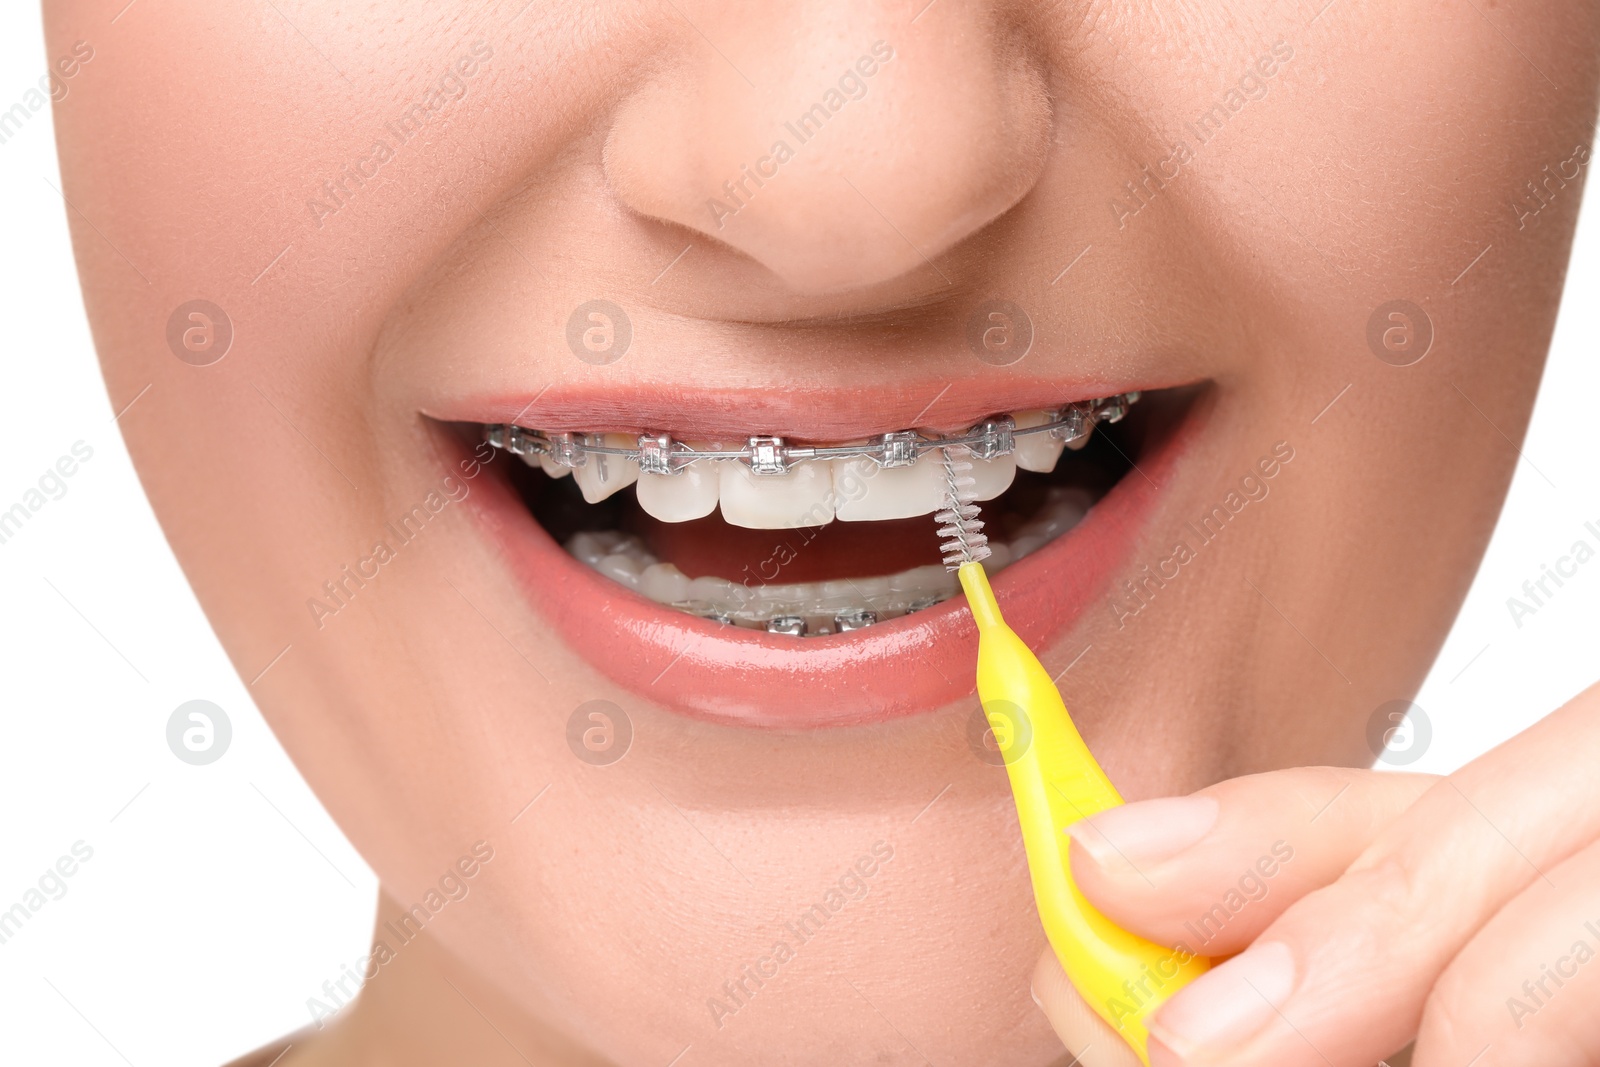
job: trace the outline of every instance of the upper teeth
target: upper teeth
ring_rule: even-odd
[[[1140,394],[1129,393],[1049,411],[1031,410],[986,420],[962,436],[940,437],[905,430],[857,444],[816,447],[788,445],[783,438],[756,436],[733,448],[718,442],[678,442],[666,435],[545,433],[516,426],[487,425],[485,439],[558,478],[571,472],[585,499],[593,504],[636,482],[638,502],[645,512],[662,521],[679,522],[703,517],[720,507],[725,521],[746,528],[777,529],[822,525],[832,521],[867,521],[929,515],[944,505],[945,485],[937,450],[959,444],[971,449],[975,500],[993,499],[1009,487],[1017,470],[1052,471],[1064,447],[1082,448],[1096,421],[1117,422]]]

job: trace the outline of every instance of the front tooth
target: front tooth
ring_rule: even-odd
[[[973,498],[979,501],[993,499],[1010,487],[1014,479],[1018,465],[1017,456],[1014,452],[987,460],[971,457],[972,470],[969,475],[975,480],[972,488]]]
[[[639,475],[636,491],[639,504],[646,513],[663,522],[682,522],[705,517],[716,509],[719,498],[719,479],[716,471],[703,461],[688,466],[676,475],[644,473]]]
[[[843,521],[865,521],[907,518],[930,514],[940,509],[944,504],[945,482],[943,467],[933,452],[923,454],[912,466],[882,468],[873,460],[864,458],[833,461],[833,483],[837,501],[837,518]]]
[[[612,455],[589,454],[584,465],[573,470],[574,480],[588,503],[597,503],[637,481],[640,476],[638,464],[634,460]],[[594,444],[605,447],[632,449],[637,446],[637,438],[618,433],[606,433],[590,439]]]
[[[1015,461],[1020,469],[1042,473],[1053,471],[1066,443],[1048,432],[1042,432],[1015,437]],[[1032,410],[1018,413],[1014,416],[1017,430],[1044,425],[1051,420],[1052,413],[1041,410]]]
[[[716,462],[701,460],[687,465],[675,475],[642,473],[638,478],[636,493],[641,509],[653,517],[664,522],[683,522],[704,517],[716,510],[719,498],[719,475]],[[687,447],[700,451],[712,450],[712,445],[706,442],[686,442]]]
[[[730,524],[753,529],[784,529],[825,525],[834,519],[832,462],[799,461],[784,475],[755,475],[742,461],[720,460],[714,463],[720,470],[719,492],[723,518]]]

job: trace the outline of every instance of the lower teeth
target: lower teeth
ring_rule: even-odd
[[[847,632],[930,607],[958,593],[958,578],[939,564],[917,567],[889,576],[787,584],[740,584],[716,577],[687,577],[673,564],[659,561],[635,536],[613,530],[576,533],[564,543],[568,553],[605,576],[658,603],[702,617],[750,628],[799,636]],[[1091,506],[1092,496],[1081,488],[1056,486],[1049,489],[1039,513],[1005,540],[992,539],[986,568],[992,575],[1079,524]]]

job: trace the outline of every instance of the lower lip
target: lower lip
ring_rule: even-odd
[[[973,694],[977,631],[960,595],[929,609],[846,634],[803,638],[770,634],[700,619],[633,594],[573,558],[542,529],[506,479],[492,479],[484,491],[469,497],[473,509],[500,546],[530,602],[548,627],[599,673],[642,698],[677,713],[730,725],[790,729],[862,725],[944,708]],[[1194,406],[1176,427],[1156,428],[1138,469],[1123,477],[1078,526],[997,575],[993,590],[1011,627],[1035,650],[1054,649],[1099,596],[1138,540],[1195,431]]]

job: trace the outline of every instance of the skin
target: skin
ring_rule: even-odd
[[[1048,1064],[1093,1043],[1114,1064],[1116,1039],[1087,1027],[1043,951],[1004,775],[970,756],[969,703],[871,727],[777,737],[707,724],[619,690],[559,642],[465,507],[452,507],[347,608],[319,628],[305,606],[381,529],[440,482],[438,440],[422,417],[454,387],[851,387],[865,424],[874,390],[951,381],[954,398],[1006,374],[1212,384],[1203,431],[1129,559],[1156,559],[1279,441],[1296,450],[1267,498],[1133,618],[1092,610],[1058,646],[1038,651],[1060,671],[1088,644],[1064,686],[1086,740],[1131,799],[1208,787],[1222,808],[1216,837],[1151,867],[1151,885],[1108,865],[1090,894],[1133,929],[1165,934],[1262,851],[1290,835],[1300,858],[1229,933],[1229,952],[1262,934],[1315,964],[1287,1010],[1334,1061],[1366,1064],[1421,1034],[1420,1063],[1459,1063],[1495,1040],[1497,1063],[1581,1063],[1580,992],[1536,1015],[1538,1027],[1477,1038],[1512,985],[1500,947],[1539,933],[1545,904],[1571,909],[1592,866],[1594,826],[1550,815],[1598,808],[1551,777],[1593,746],[1588,696],[1455,777],[1556,888],[1513,863],[1441,784],[1300,766],[1371,764],[1367,720],[1382,703],[1414,692],[1463,598],[1516,462],[1550,337],[1580,186],[1570,182],[1527,218],[1512,207],[1526,186],[1588,143],[1595,116],[1600,8],[1559,0],[1513,6],[1340,0],[1321,13],[1293,4],[471,3],[400,15],[326,5],[46,2],[47,52],[94,45],[55,115],[89,319],[114,405],[148,497],[240,675],[306,779],[374,868],[393,920],[483,840],[494,850],[468,888],[371,981],[353,1009],[298,1039],[279,1064]],[[724,181],[880,39],[896,53],[865,93],[723,227],[704,209]],[[718,1028],[706,1004],[878,840],[895,852],[829,929]],[[478,40],[493,49],[460,98],[329,211],[321,190]],[[559,339],[571,310],[599,294],[628,308],[636,335],[661,345],[606,368],[576,362]],[[963,313],[980,294],[1030,308],[1039,342],[1014,371],[976,364],[962,341]],[[627,758],[606,769],[577,761],[564,743],[573,708],[595,697],[626,706],[637,738]],[[1375,307],[1406,298],[1424,309],[1436,338],[1425,359],[1397,368],[1374,357],[1365,333]],[[165,326],[174,307],[203,296],[237,329],[228,355],[199,369],[173,357]],[[1294,55],[1202,146],[1184,129],[1281,40]],[[1195,156],[1134,214],[1124,188],[1187,139]],[[1272,1029],[1230,1063],[1314,1063],[1291,1029]],[[1349,784],[1327,822],[1273,821]],[[1364,893],[1426,915],[1426,933],[1398,927]]]

